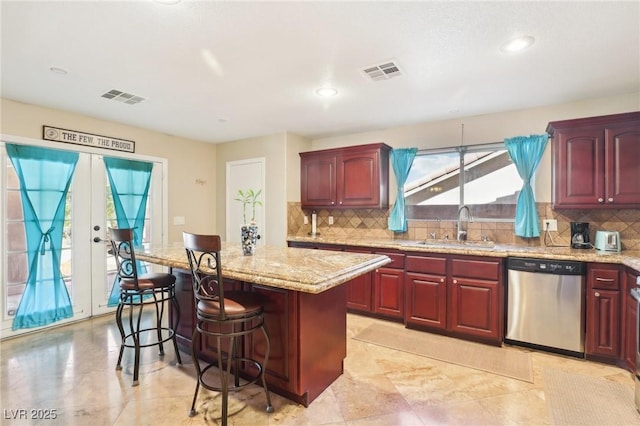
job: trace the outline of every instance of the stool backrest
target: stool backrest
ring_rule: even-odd
[[[201,235],[183,232],[183,240],[192,276],[193,287],[196,304],[201,300],[214,301],[218,303],[220,307],[220,320],[226,319],[224,303],[224,287],[222,273],[222,267],[220,258],[221,244],[221,240],[219,235]]]
[[[134,248],[134,233],[133,229],[125,228],[109,228],[109,233],[113,255],[116,261],[117,267],[117,273],[120,279],[134,283],[137,290],[138,288],[138,274]]]

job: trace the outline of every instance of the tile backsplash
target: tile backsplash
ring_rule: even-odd
[[[589,222],[592,242],[597,230],[620,231],[623,250],[640,250],[640,209],[621,209],[585,210],[576,209],[553,210],[550,203],[538,203],[537,208],[540,219],[557,219],[559,230],[537,238],[524,238],[515,236],[513,222],[471,222],[468,228],[468,239],[473,240],[480,240],[483,235],[498,243],[538,246],[543,245],[555,245],[570,246],[570,222]],[[391,209],[386,210],[376,209],[317,209],[317,230],[323,237],[381,239],[400,239],[421,240],[429,238],[455,238],[456,222],[444,220],[409,220],[407,233],[395,233],[387,230],[387,219]],[[288,202],[288,234],[294,236],[305,236],[311,231],[311,210],[303,211],[300,203]],[[304,215],[308,216],[309,224],[304,224]],[[329,216],[333,217],[333,225],[329,225]]]

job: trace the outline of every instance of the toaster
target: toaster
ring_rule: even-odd
[[[621,245],[619,232],[615,231],[597,231],[595,235],[595,241],[594,245],[595,249],[600,251],[604,251],[621,252]]]

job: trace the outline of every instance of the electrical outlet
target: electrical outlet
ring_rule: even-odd
[[[553,231],[557,232],[557,220],[553,219],[544,219],[543,222],[543,231]]]
[[[308,217],[307,215],[304,215],[304,223],[306,226],[309,222]]]
[[[334,220],[333,216],[329,216],[328,219],[328,223],[329,225],[333,225],[334,224]]]

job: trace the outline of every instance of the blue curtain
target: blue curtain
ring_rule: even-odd
[[[394,149],[391,151],[390,158],[393,170],[396,177],[397,194],[395,202],[388,220],[388,229],[395,232],[407,232],[407,224],[405,208],[404,189],[404,185],[406,181],[414,159],[417,152],[417,148],[404,148],[402,149]]]
[[[505,146],[517,169],[520,176],[523,180],[523,186],[517,199],[515,223],[515,235],[523,237],[538,237],[540,234],[540,227],[533,190],[531,186],[531,180],[540,162],[548,141],[548,135],[539,135],[521,136],[505,139]]]
[[[7,144],[6,149],[19,180],[27,244],[28,277],[24,291],[15,315],[12,326],[13,330],[43,326],[73,316],[72,304],[60,270],[61,250],[63,234],[66,198],[79,156],[77,152],[60,151],[31,146]]]
[[[134,246],[141,245],[143,237],[145,214],[153,164],[145,162],[116,158],[105,157],[104,160],[113,198],[118,228],[134,228]],[[118,279],[115,279],[107,306],[117,306],[119,298]],[[138,261],[137,266],[139,274],[146,273],[146,268]]]

